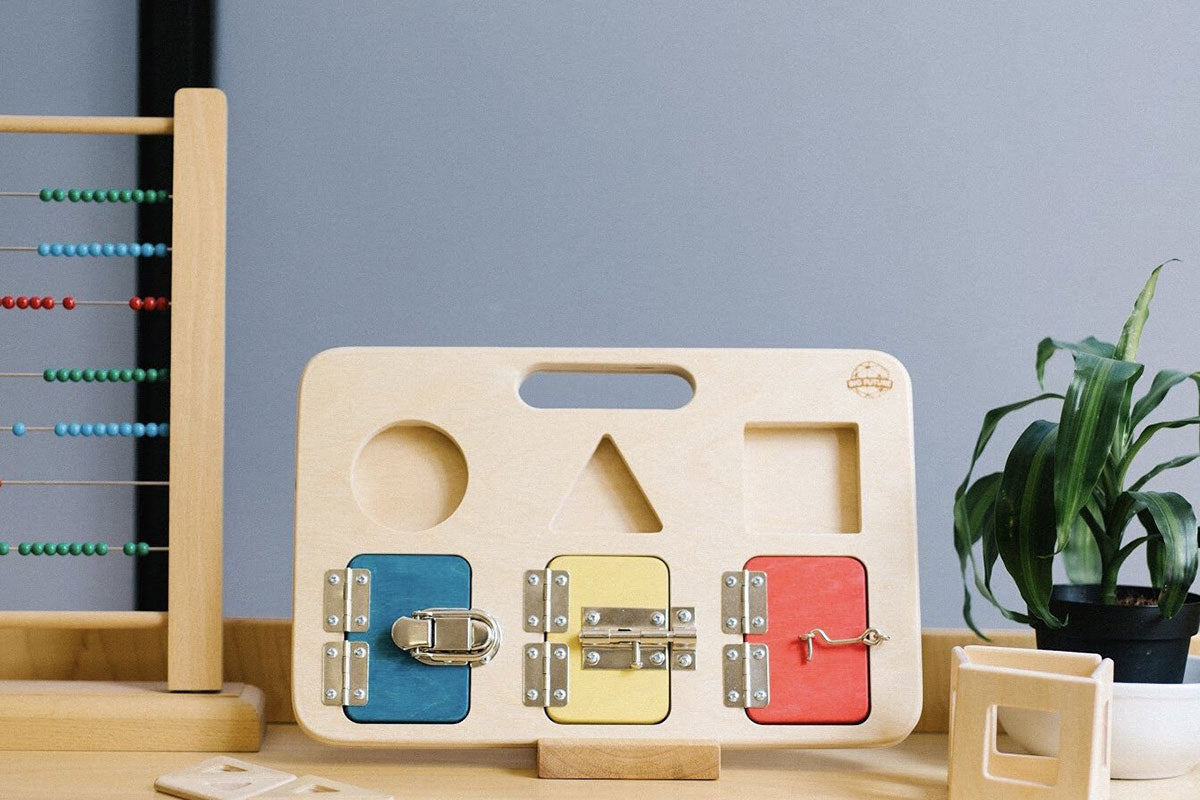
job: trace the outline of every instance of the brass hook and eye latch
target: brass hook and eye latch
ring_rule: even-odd
[[[861,644],[869,648],[890,640],[891,637],[874,628],[867,628],[863,633],[856,637],[841,639],[833,639],[823,630],[818,627],[808,632],[800,634],[798,638],[806,644],[806,661],[812,661],[814,657],[814,639],[818,637],[828,646],[843,646]]]
[[[395,645],[421,663],[436,666],[481,666],[489,663],[499,650],[502,638],[500,626],[490,614],[476,609],[446,608],[431,608],[415,611],[412,615],[398,618],[392,625],[391,638]]]

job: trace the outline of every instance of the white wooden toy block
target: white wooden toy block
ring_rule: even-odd
[[[950,800],[1103,800],[1109,796],[1112,661],[1093,654],[981,646],[956,647],[952,655],[950,701],[949,792]],[[997,740],[997,721],[1000,708],[1057,714],[1059,721],[1059,745],[1057,758],[1000,751]]]

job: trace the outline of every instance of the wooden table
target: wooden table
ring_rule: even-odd
[[[237,757],[297,774],[313,774],[393,793],[396,798],[570,798],[688,798],[946,798],[946,737],[942,734],[915,734],[895,748],[872,750],[732,751],[723,754],[723,777],[716,782],[551,781],[534,778],[534,749],[403,751],[333,748],[308,739],[294,724],[270,724],[262,751]],[[194,753],[166,753],[30,752],[0,752],[0,797],[24,800],[110,798],[165,798],[152,788],[156,776],[202,761],[211,755]],[[1200,768],[1181,778],[1153,782],[1113,781],[1112,800],[1153,797],[1162,800],[1200,797]]]

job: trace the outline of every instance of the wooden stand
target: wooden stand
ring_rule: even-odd
[[[714,741],[635,741],[619,739],[597,740],[539,739],[537,743],[537,772],[539,778],[570,779],[695,780],[717,780],[720,776],[720,745]]]
[[[0,629],[95,631],[99,629],[129,631],[167,626],[166,684],[59,681],[0,681],[0,749],[95,750],[257,750],[262,738],[265,699],[256,688],[222,682],[222,492],[225,246],[226,100],[216,89],[182,89],[176,94],[174,118],[0,116],[0,133],[124,135],[173,135],[171,378],[169,536],[169,615],[153,612],[0,612]]]

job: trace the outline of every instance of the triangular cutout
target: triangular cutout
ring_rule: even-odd
[[[601,439],[571,491],[563,502],[551,525],[552,530],[579,532],[620,532],[653,533],[662,531],[662,523],[611,436],[606,434]]]

